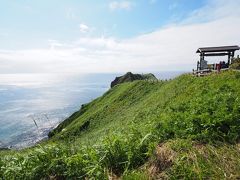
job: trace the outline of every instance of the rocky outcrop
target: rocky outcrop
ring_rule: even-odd
[[[126,74],[122,76],[116,77],[114,81],[111,82],[111,88],[118,84],[120,84],[126,82],[131,82],[137,80],[149,80],[156,81],[157,79],[154,75],[150,73],[148,74],[134,74],[130,72],[127,72]]]

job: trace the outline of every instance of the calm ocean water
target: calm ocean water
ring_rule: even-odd
[[[38,141],[47,137],[47,133],[60,122],[80,108],[81,104],[86,103],[101,95],[109,89],[111,81],[119,74],[0,74],[0,147],[7,147],[20,148],[32,145]],[[183,72],[163,72],[154,74],[160,79],[167,79],[172,78],[182,73]]]

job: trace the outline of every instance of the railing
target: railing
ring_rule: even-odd
[[[216,70],[211,69],[197,70],[193,70],[193,75],[200,76],[204,76],[208,75],[213,72],[217,73],[217,72],[229,70],[229,68],[222,68],[224,69]]]

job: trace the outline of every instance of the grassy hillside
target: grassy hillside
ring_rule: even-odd
[[[240,133],[240,73],[230,71],[199,78],[188,75],[184,75],[169,81],[150,82],[146,81],[137,81],[118,85],[111,89],[102,96],[87,104],[83,105],[81,109],[58,126],[50,135],[50,140],[32,148],[21,151],[1,152],[0,165],[0,176],[6,179],[43,178],[51,178],[56,179],[77,177],[81,179],[85,178],[106,179],[120,177],[124,179],[174,178],[196,178],[200,179],[207,178],[240,178],[240,147],[239,143]]]

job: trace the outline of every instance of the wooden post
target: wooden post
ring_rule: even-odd
[[[228,52],[228,65],[230,65],[231,52]]]
[[[201,52],[200,57],[199,70],[202,70],[202,64],[205,58],[205,54],[203,52],[202,54]]]
[[[235,52],[235,51],[233,51],[232,54],[231,65],[234,58]]]

